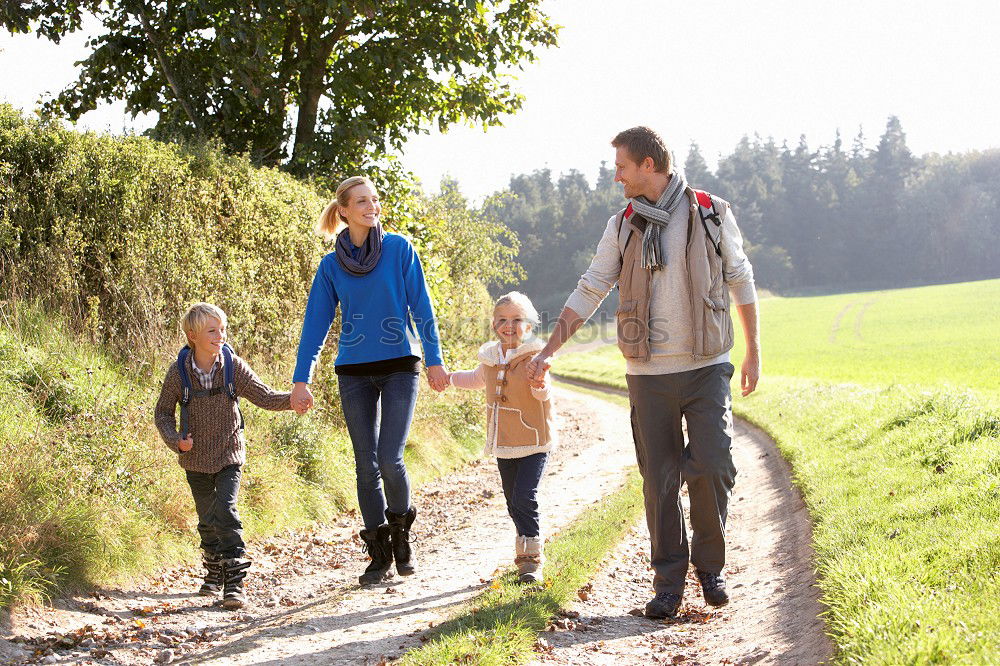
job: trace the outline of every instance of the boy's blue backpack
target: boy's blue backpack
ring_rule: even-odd
[[[224,377],[224,386],[194,392],[186,365],[186,361],[191,349],[187,344],[180,350],[177,360],[177,366],[182,386],[181,411],[181,439],[186,439],[189,433],[188,412],[188,406],[192,398],[212,396],[225,391],[231,400],[237,402],[237,408],[240,418],[240,430],[243,430],[244,424],[242,414],[238,406],[238,398],[236,393],[234,377],[233,349],[227,344],[223,344],[222,348]]]

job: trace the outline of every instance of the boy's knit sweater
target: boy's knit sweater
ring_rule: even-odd
[[[155,410],[155,423],[164,441],[170,449],[179,454],[178,463],[186,470],[204,473],[214,473],[232,464],[244,465],[246,458],[245,442],[236,401],[231,400],[225,391],[206,397],[193,397],[188,405],[189,427],[194,446],[187,452],[179,452],[178,443],[181,437],[177,429],[177,408],[182,396],[182,387],[176,361],[167,372]],[[262,408],[276,411],[290,409],[290,392],[276,392],[264,383],[241,357],[233,355],[234,381],[237,395]],[[195,391],[202,390],[193,370],[193,352],[187,356],[188,375]],[[212,383],[212,388],[224,385],[224,370],[221,362],[216,368]]]

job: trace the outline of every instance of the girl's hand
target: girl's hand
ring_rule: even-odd
[[[433,390],[440,392],[444,391],[447,387],[449,383],[449,374],[442,365],[436,365],[434,366],[428,366],[426,369],[428,382]]]
[[[541,379],[529,376],[528,382],[530,387],[536,389],[542,389],[546,388],[549,375],[547,371],[542,375]]]
[[[293,387],[290,400],[292,409],[299,415],[303,415],[313,406],[314,402],[311,392],[305,382],[296,382]]]
[[[181,452],[185,452],[190,451],[193,447],[193,437],[189,434],[186,439],[180,439],[178,442],[178,448]]]

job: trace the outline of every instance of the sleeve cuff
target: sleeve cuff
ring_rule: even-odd
[[[564,307],[571,309],[579,315],[585,320],[589,319],[596,310],[600,303],[595,304],[578,289],[569,296]]]
[[[738,305],[744,305],[757,302],[758,299],[754,281],[742,283],[729,285],[730,294],[733,304]]]

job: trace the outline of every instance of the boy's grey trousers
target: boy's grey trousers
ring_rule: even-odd
[[[242,536],[242,524],[237,509],[237,500],[241,476],[241,465],[235,464],[223,468],[214,474],[187,471],[186,475],[193,496],[198,517],[198,531],[201,538],[201,548],[207,553],[228,558],[244,557],[245,548]]]
[[[725,526],[729,498],[735,481],[736,472],[731,453],[733,430],[730,383],[735,367],[727,362],[689,371],[660,375],[626,375],[631,405],[631,419],[638,466],[642,475],[646,516],[651,540],[651,562],[654,572],[654,591],[682,594],[689,561],[702,571],[720,575],[725,563]],[[688,484],[692,540],[689,548],[679,494],[682,481]],[[685,446],[681,417],[686,421],[689,443]]]

